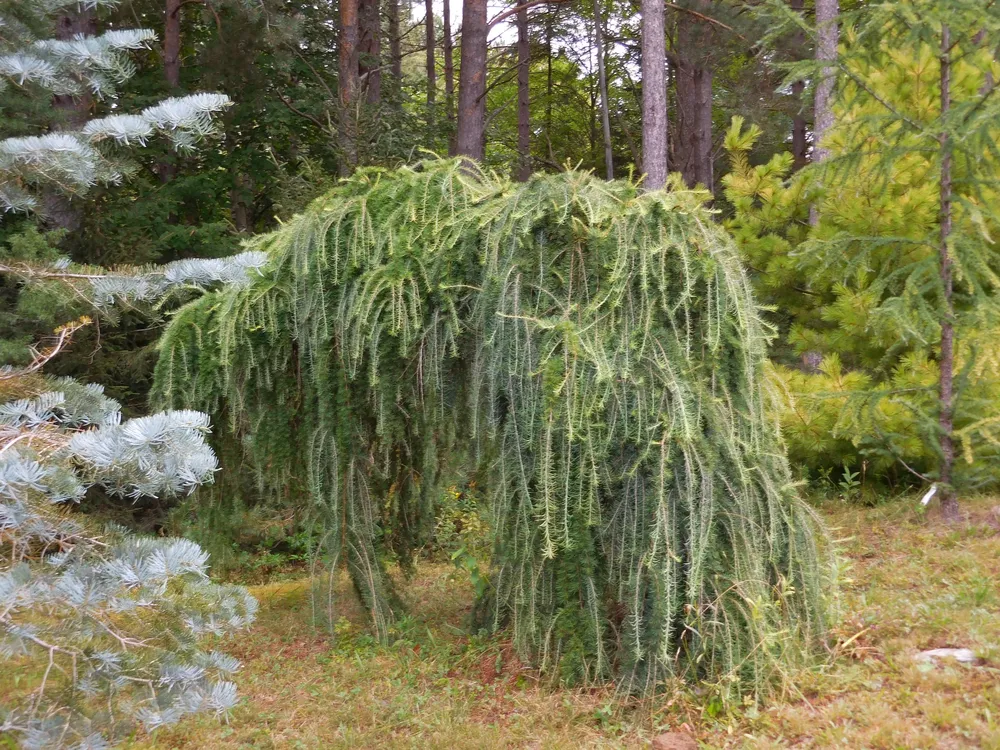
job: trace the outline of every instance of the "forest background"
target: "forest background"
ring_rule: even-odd
[[[718,219],[734,232],[776,330],[772,353],[777,409],[795,472],[815,485],[875,497],[879,488],[932,483],[942,453],[935,399],[940,322],[933,289],[919,291],[927,301],[915,309],[913,290],[924,283],[898,242],[939,241],[939,153],[927,151],[919,136],[883,136],[914,125],[938,140],[940,66],[931,27],[951,20],[962,60],[952,97],[980,110],[955,142],[989,139],[982,127],[993,105],[992,9],[965,2],[940,3],[930,12],[919,4],[745,3],[701,0],[666,5],[662,133],[667,167],[689,185],[707,188]],[[100,265],[165,263],[183,258],[220,258],[237,252],[244,237],[276,227],[359,165],[397,166],[433,154],[464,153],[480,158],[486,167],[517,177],[575,166],[605,176],[640,176],[651,127],[643,112],[641,7],[628,3],[526,3],[521,7],[395,2],[298,3],[170,2],[122,2],[87,13],[90,32],[135,27],[154,29],[161,39],[130,56],[136,73],[113,99],[90,98],[68,116],[141,108],[166,96],[193,91],[220,91],[233,102],[219,120],[221,136],[197,151],[177,152],[165,141],[139,150],[130,179],[79,194],[63,216],[8,213],[0,230],[8,259],[69,257],[77,263]],[[996,445],[993,377],[997,361],[987,310],[991,289],[982,287],[972,295],[980,319],[959,338],[954,446],[965,486],[982,487]],[[73,349],[50,364],[49,371],[103,383],[131,415],[144,412],[159,328],[144,315],[125,313],[117,325],[80,330]],[[43,291],[24,292],[17,274],[4,276],[5,311],[0,316],[0,343],[6,363],[25,363],[29,345],[76,315]],[[4,132],[11,137],[41,133],[68,117],[15,84],[0,93]],[[994,253],[984,198],[996,177],[988,144],[975,175],[955,177],[979,208],[968,217],[984,256]],[[465,68],[483,72],[471,105],[459,96],[463,38],[476,55]],[[165,511],[141,507],[130,509],[143,523],[162,524]],[[819,192],[818,163],[826,160],[827,190]],[[818,136],[836,121],[839,127],[821,149]],[[837,57],[835,69],[815,61]]]

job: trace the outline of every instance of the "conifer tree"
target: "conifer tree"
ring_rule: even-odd
[[[236,705],[235,658],[204,647],[204,638],[238,632],[253,621],[257,603],[243,588],[213,584],[207,578],[207,554],[190,540],[141,538],[119,527],[103,529],[71,509],[93,485],[128,498],[184,494],[213,479],[218,463],[206,441],[208,417],[193,411],[169,411],[123,421],[120,406],[98,385],[45,376],[42,371],[92,319],[84,317],[57,330],[24,367],[0,366],[0,657],[8,670],[40,676],[21,685],[6,684],[0,711],[0,731],[27,748],[108,747],[143,725],[149,730],[203,710],[223,715]],[[65,199],[81,194],[98,182],[119,180],[128,173],[127,152],[159,133],[184,150],[213,131],[212,116],[229,104],[225,96],[203,94],[164,101],[137,114],[118,113],[80,123],[78,129],[0,140],[0,204],[6,212],[42,210],[39,195],[57,190]],[[144,47],[154,36],[143,30],[112,30],[98,36],[31,40],[59,4],[35,2],[5,13],[0,72],[30,100],[55,92],[71,98],[89,94],[107,97],[135,71],[126,53]],[[207,261],[182,261],[163,267],[109,271],[28,255],[4,259],[0,271],[26,282],[56,287],[76,305],[112,319],[115,305],[152,305],[180,288],[247,281],[247,269],[262,264],[259,254]]]
[[[8,669],[41,674],[41,682],[8,691],[0,702],[0,731],[15,736],[24,748],[108,747],[142,725],[150,730],[207,709],[223,716],[236,705],[236,687],[231,678],[240,666],[236,659],[202,645],[205,638],[235,633],[253,622],[257,604],[244,588],[209,582],[207,553],[191,540],[139,537],[120,527],[103,528],[70,509],[93,486],[126,498],[188,494],[198,485],[213,481],[219,463],[205,439],[210,425],[205,414],[189,411],[167,411],[123,421],[119,403],[105,396],[102,386],[45,376],[41,370],[68,346],[74,333],[93,321],[84,317],[60,327],[25,367],[0,366],[0,656]],[[108,319],[115,305],[153,304],[180,287],[247,283],[247,270],[264,263],[259,253],[229,259],[183,261],[161,268],[106,271],[62,264],[52,267],[34,264],[0,267],[30,283],[54,285]]]
[[[996,124],[1000,105],[992,90],[998,69],[994,51],[985,41],[1000,34],[1000,9],[971,0],[872,3],[841,17],[845,33],[836,64],[840,80],[834,105],[835,121],[825,140],[830,152],[825,161],[778,187],[790,164],[784,159],[756,169],[738,161],[726,189],[737,208],[737,235],[779,267],[801,292],[788,309],[796,310],[787,340],[799,354],[814,351],[837,356],[812,377],[814,396],[822,396],[821,378],[828,378],[827,403],[845,407],[830,424],[835,434],[853,441],[869,459],[898,464],[903,473],[939,486],[946,516],[957,517],[956,490],[997,480],[991,462],[998,448],[997,380],[984,376],[996,367],[995,331],[1000,323],[995,203],[999,186]],[[801,221],[801,198],[815,199],[817,186],[823,186],[818,203],[820,220],[802,246],[802,228],[781,229],[782,221]],[[788,82],[820,74],[818,63],[791,65]],[[737,126],[728,145],[745,152]],[[774,5],[794,25],[802,22],[782,4]],[[859,370],[847,386],[842,368]]]
[[[214,132],[213,117],[230,104],[227,96],[203,93],[165,100],[136,113],[114,113],[53,132],[0,139],[0,209],[5,214],[40,210],[40,191],[56,191],[69,198],[83,193],[98,183],[117,183],[129,175],[128,151],[157,136],[166,137],[177,150],[191,149],[198,141]],[[38,38],[38,29],[52,28],[52,14],[64,7],[73,7],[77,3],[55,3],[33,0],[3,12],[4,33],[0,40],[0,83],[19,88],[36,97],[48,92],[66,97],[114,98],[116,88],[133,76],[135,69],[128,53],[149,47],[156,34],[147,29],[113,29],[98,35],[80,35],[70,39]],[[115,5],[116,0],[91,0],[80,7],[92,9]]]
[[[213,584],[207,578],[207,554],[188,539],[138,537],[119,527],[101,529],[65,507],[78,502],[92,484],[132,498],[190,492],[197,485],[211,480],[218,464],[205,439],[209,421],[204,413],[171,411],[122,422],[119,404],[104,396],[102,387],[40,376],[35,367],[20,371],[0,368],[0,393],[22,397],[0,404],[0,657],[5,671],[40,676],[21,687],[7,682],[0,706],[0,733],[16,738],[23,748],[109,747],[142,725],[151,730],[202,710],[224,715],[237,704],[236,687],[231,677],[240,667],[238,660],[202,645],[206,637],[230,634],[246,628],[254,619],[257,603],[242,587]],[[65,343],[73,326],[57,331],[56,352]],[[55,352],[40,352],[43,361]]]
[[[389,552],[406,568],[432,523],[437,488],[459,474],[475,473],[487,493],[494,546],[490,584],[477,606],[478,621],[491,629],[509,626],[520,655],[574,683],[616,677],[632,692],[651,692],[668,676],[718,679],[723,694],[766,689],[779,670],[824,632],[824,570],[817,551],[813,516],[797,496],[765,407],[763,372],[767,333],[730,240],[700,204],[703,195],[680,189],[642,192],[631,182],[606,182],[573,170],[516,184],[475,171],[468,160],[430,161],[393,172],[363,169],[279,230],[250,244],[271,258],[261,277],[245,288],[211,293],[179,310],[161,342],[156,391],[161,407],[205,408],[227,426],[219,449],[255,474],[245,483],[221,481],[210,503],[231,509],[240,490],[245,503],[287,504],[303,494],[321,531],[321,553],[331,566],[346,564],[381,639],[399,610],[383,564]]]

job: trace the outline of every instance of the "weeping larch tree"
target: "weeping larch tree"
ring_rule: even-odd
[[[238,461],[255,471],[259,503],[306,495],[322,531],[324,559],[346,564],[378,635],[385,639],[399,606],[383,562],[392,556],[405,566],[433,523],[434,499],[442,484],[473,476],[485,492],[494,541],[490,586],[474,610],[480,626],[508,629],[521,656],[571,683],[617,678],[625,689],[645,694],[667,678],[718,679],[726,692],[762,688],[792,655],[802,653],[824,632],[824,573],[815,518],[795,493],[774,426],[765,416],[765,328],[732,243],[694,193],[680,189],[645,192],[629,181],[606,182],[573,170],[514,184],[463,161],[434,160],[396,171],[362,169],[276,232],[253,239],[248,248],[269,254],[269,265],[251,286],[209,293],[178,311],[161,342],[155,393],[159,402],[213,413],[224,463]],[[222,476],[217,503],[234,490]]]

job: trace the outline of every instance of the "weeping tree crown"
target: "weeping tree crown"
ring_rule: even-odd
[[[617,678],[630,690],[645,692],[667,677],[720,678],[727,691],[766,685],[781,664],[824,630],[823,573],[815,542],[817,523],[796,496],[774,427],[765,419],[763,373],[767,333],[730,240],[691,191],[642,192],[631,182],[605,183],[578,171],[540,177],[518,186],[453,161],[436,160],[396,171],[362,170],[276,232],[252,240],[249,250],[269,253],[269,266],[250,285],[207,294],[179,311],[162,340],[156,387],[161,404],[208,410],[228,436],[228,451],[256,470],[258,490],[279,503],[304,492],[325,532],[322,538],[331,563],[345,562],[381,636],[385,638],[396,604],[382,565],[388,551],[406,564],[433,516],[435,489],[458,473],[473,474],[487,490],[494,543],[490,588],[475,609],[482,625],[510,628],[521,655],[571,681]]]

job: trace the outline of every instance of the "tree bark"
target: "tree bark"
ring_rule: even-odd
[[[832,99],[836,76],[836,70],[832,65],[824,66],[816,88],[814,100],[814,137],[813,160],[819,163],[829,156],[829,150],[823,146],[823,139],[833,124]],[[832,62],[836,60],[839,34],[838,24],[839,0],[816,0],[816,12],[817,40],[816,59],[822,62]]]
[[[950,135],[943,129],[939,136],[941,156],[939,198],[940,224],[940,242],[939,246],[940,274],[943,293],[943,311],[941,323],[941,350],[939,366],[939,413],[940,453],[939,480],[942,491],[942,512],[946,519],[953,521],[960,519],[959,504],[952,484],[954,459],[953,424],[954,315],[953,296],[953,270],[948,244],[952,228],[952,159]],[[940,70],[940,104],[942,121],[950,110],[951,38],[949,26],[943,26],[941,37]]]
[[[369,104],[378,104],[381,98],[381,12],[379,0],[360,0],[359,13],[359,72],[366,94],[366,99]]]
[[[485,106],[487,47],[487,0],[463,0],[463,17],[461,35],[461,57],[456,148],[457,154],[466,156],[482,161],[484,154]]]
[[[665,11],[663,0],[641,0],[641,49],[643,144],[643,170],[645,174],[645,189],[654,190],[664,187],[667,174],[667,112],[665,74],[665,62],[666,56],[664,18]]]
[[[614,180],[614,172],[612,142],[610,124],[610,114],[608,98],[608,91],[603,33],[603,20],[601,9],[600,0],[594,0],[595,44],[598,61],[598,70],[600,103],[604,149],[606,180]]]
[[[165,0],[165,18],[163,44],[163,56],[164,74],[168,89],[173,93],[180,87],[181,60],[180,56],[181,38],[181,14],[182,0]],[[178,168],[169,156],[159,163],[156,168],[158,178],[162,183],[166,183],[173,179]],[[172,224],[176,219],[172,215],[169,220]]]
[[[805,82],[801,80],[792,83],[792,93],[796,110],[792,124],[792,151],[794,159],[794,167],[797,171],[808,163],[807,125],[803,112],[803,95],[805,88]],[[795,34],[792,42],[795,54],[798,58],[802,53],[804,42],[804,36],[801,31]],[[790,0],[790,7],[801,14],[804,9],[804,0]]]
[[[678,162],[675,166],[681,173],[687,185],[693,187],[699,183],[711,189],[713,184],[712,141],[712,74],[710,70],[680,59],[675,67],[678,115],[677,123],[678,127],[676,145]]]
[[[182,0],[165,0],[165,19],[163,45],[164,67],[164,74],[168,87],[173,90],[180,87],[180,76],[181,16],[180,12]]]
[[[588,153],[591,159],[596,162],[596,153],[598,140],[599,118],[599,96],[597,90],[597,84],[592,75],[588,75],[586,81],[588,97],[589,97],[589,144]],[[593,48],[593,39],[587,39],[590,44],[589,50]]]
[[[675,169],[679,169],[686,183],[692,188],[699,183],[712,190],[714,183],[712,145],[713,130],[712,111],[713,76],[707,51],[712,48],[714,41],[712,29],[695,17],[681,13],[677,28],[677,57],[675,67],[675,82],[678,108]],[[709,3],[705,1],[696,4],[698,12],[707,12]]]
[[[516,16],[516,23],[518,34],[517,51],[518,63],[517,80],[518,102],[517,133],[518,153],[519,157],[515,177],[519,181],[527,181],[532,172],[530,133],[530,89],[529,85],[530,65],[530,45],[528,23],[528,12],[526,7],[519,7]]]
[[[358,22],[359,0],[340,0],[339,5],[340,30],[339,47],[339,69],[338,73],[341,123],[341,143],[344,157],[339,166],[340,176],[348,176],[358,164],[357,133],[357,115],[356,111],[358,87]]]
[[[425,25],[427,102],[429,114],[429,121],[433,123],[433,111],[436,98],[436,72],[435,49],[436,44],[434,23],[433,0],[425,0]]]
[[[450,13],[450,0],[443,0],[443,41],[446,111],[447,120],[453,126],[455,114],[454,50]],[[454,148],[453,139],[448,151],[453,152]]]
[[[395,84],[397,95],[402,81],[402,60],[399,4],[400,0],[388,0],[388,27],[390,50],[390,73]]]

